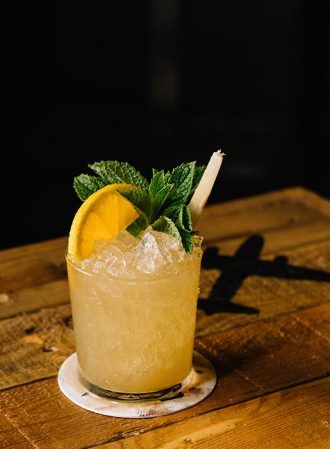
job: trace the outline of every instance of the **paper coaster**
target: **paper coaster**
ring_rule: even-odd
[[[82,384],[79,377],[77,356],[75,352],[65,360],[60,369],[58,375],[58,383],[61,390],[65,396],[77,405],[85,409],[96,413],[115,417],[130,418],[144,418],[160,416],[170,414],[190,407],[200,402],[204,399],[212,392],[215,387],[217,379],[215,370],[209,361],[199,353],[194,352],[192,372],[185,380],[181,389],[176,392],[174,396],[166,399],[144,402],[135,402],[117,401],[107,398],[99,396],[87,390]]]

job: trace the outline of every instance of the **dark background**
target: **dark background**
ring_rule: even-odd
[[[212,152],[220,148],[227,154],[220,177],[209,201],[221,201],[294,185],[302,185],[330,197],[330,177],[327,163],[330,140],[329,111],[330,49],[329,2],[294,0],[233,0],[229,1],[163,0],[82,3],[67,0],[55,2],[26,2],[12,4],[12,13],[4,19],[9,25],[5,43],[8,57],[2,70],[9,78],[3,86],[10,99],[5,125],[10,136],[2,154],[2,200],[4,213],[0,243],[4,247],[60,236],[68,232],[74,212],[79,205],[72,188],[72,177],[85,171],[87,163],[103,159],[128,160],[148,176],[152,167],[169,168],[184,161],[195,160],[206,164]]]

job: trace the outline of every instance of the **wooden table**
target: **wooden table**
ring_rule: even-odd
[[[119,419],[94,414],[77,407],[62,395],[57,385],[56,375],[60,365],[74,350],[72,325],[64,257],[66,238],[0,251],[0,448],[98,448],[107,449],[128,448],[245,448],[330,448],[330,279],[330,203],[307,190],[296,188],[208,207],[199,226],[207,245],[204,259],[196,336],[196,348],[211,360],[218,370],[219,382],[213,394],[197,406],[169,416],[147,419]]]

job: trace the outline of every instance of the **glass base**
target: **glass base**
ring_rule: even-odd
[[[89,382],[80,374],[80,381],[83,386],[91,393],[96,394],[97,396],[115,400],[117,401],[138,402],[143,402],[159,400],[171,399],[178,396],[178,392],[183,386],[183,384],[187,382],[180,383],[168,388],[158,391],[154,392],[142,393],[125,393],[117,392],[105,389],[92,384]]]
[[[58,384],[63,394],[71,401],[80,407],[91,412],[108,416],[124,418],[152,418],[158,416],[168,415],[180,411],[197,404],[207,397],[213,390],[216,384],[217,380],[216,372],[210,362],[200,354],[194,351],[193,365],[193,369],[188,377],[182,381],[182,388],[177,391],[177,386],[158,392],[149,392],[146,401],[143,394],[133,395],[125,395],[119,393],[122,399],[118,399],[118,392],[114,392],[117,398],[113,400],[108,390],[103,397],[97,394],[94,394],[82,384],[77,356],[73,354],[64,361],[60,369],[58,376]],[[154,399],[156,394],[158,399]]]

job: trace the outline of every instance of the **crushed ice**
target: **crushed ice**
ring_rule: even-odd
[[[192,255],[186,253],[179,242],[173,237],[164,233],[154,231],[149,227],[139,238],[134,237],[126,231],[122,231],[116,238],[108,240],[97,241],[94,246],[94,254],[89,258],[84,260],[80,263],[80,267],[85,271],[95,274],[100,274],[113,276],[136,277],[143,275],[158,274],[169,274],[175,272],[179,269],[179,264],[189,261]]]

